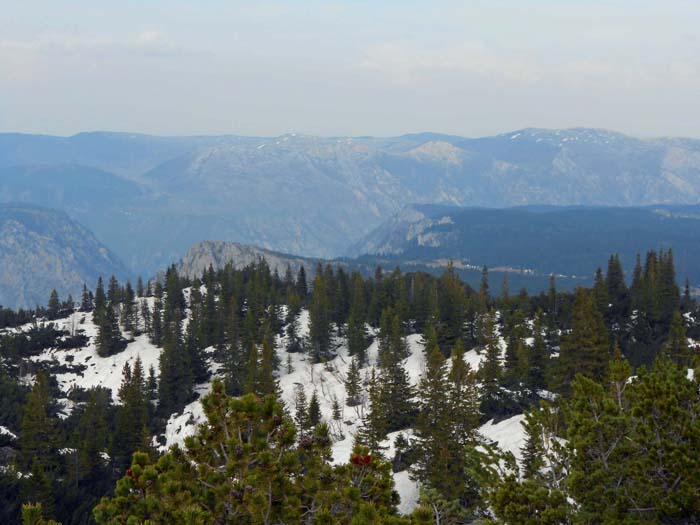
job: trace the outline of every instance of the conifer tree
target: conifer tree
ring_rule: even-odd
[[[526,348],[527,354],[527,370],[524,379],[525,387],[534,392],[546,388],[547,385],[546,380],[548,370],[547,363],[549,356],[545,337],[546,331],[546,325],[545,314],[540,308],[536,313],[533,322],[532,331],[533,341],[532,346]]]
[[[125,346],[125,342],[122,337],[117,317],[114,310],[111,305],[107,305],[99,317],[97,340],[96,342],[97,352],[101,357],[107,357],[120,351]]]
[[[249,349],[248,354],[248,360],[245,385],[244,389],[245,393],[260,393],[260,365],[258,345],[252,344]]]
[[[696,358],[697,354],[689,346],[685,328],[683,324],[683,318],[680,311],[676,311],[673,316],[670,327],[667,341],[664,347],[664,355],[680,366],[689,367],[698,365]]]
[[[349,355],[358,357],[360,365],[366,362],[366,352],[368,337],[366,326],[366,315],[364,293],[364,284],[360,273],[353,273],[352,278],[352,298],[348,320],[347,338]]]
[[[83,285],[81,297],[81,303],[80,310],[83,312],[87,312],[93,309],[93,300],[92,302],[91,294],[88,289],[85,283]]]
[[[61,304],[57,290],[53,289],[48,300],[47,315],[50,320],[58,319],[61,309]]]
[[[122,374],[122,381],[119,391],[119,398],[120,404],[117,409],[115,420],[115,428],[111,448],[111,453],[115,467],[119,471],[123,471],[130,464],[133,453],[141,449],[143,427],[148,424],[149,402],[147,398],[145,377],[141,360],[137,357],[132,368],[127,362],[124,366]]]
[[[330,464],[330,438],[327,425],[319,424],[313,433],[297,442],[294,426],[280,404],[271,395],[263,399],[250,395],[233,400],[223,395],[223,385],[217,381],[203,403],[208,423],[199,428],[197,435],[187,439],[186,449],[174,448],[154,465],[145,454],[136,454],[128,474],[118,482],[114,498],[105,498],[94,511],[97,524],[115,525],[128,522],[178,523],[295,524],[307,523],[349,525],[408,525],[409,519],[398,517],[396,506],[398,499],[393,489],[390,465],[360,447],[355,448],[348,464],[336,466]]]
[[[360,405],[362,401],[362,387],[361,382],[359,361],[357,356],[352,356],[348,369],[347,375],[344,382],[346,393],[346,404],[351,407],[354,407]]]
[[[109,431],[106,413],[109,406],[111,392],[95,388],[89,391],[88,399],[80,418],[76,434],[76,446],[78,457],[76,479],[81,482],[96,483],[101,482],[106,474],[105,461],[102,455],[107,449]]]
[[[305,304],[307,299],[308,289],[306,271],[302,263],[299,269],[296,281],[296,290],[302,304]]]
[[[609,312],[609,320],[613,333],[619,334],[623,324],[629,316],[630,300],[629,291],[626,285],[624,273],[621,261],[619,255],[615,254],[609,258],[605,281],[607,292],[611,306]]]
[[[483,320],[481,326],[481,338],[484,344],[484,359],[479,372],[482,385],[481,394],[481,411],[486,414],[493,414],[499,411],[502,397],[501,382],[503,375],[503,370],[501,352],[496,324],[496,315],[494,311],[490,310],[483,315]]]
[[[560,355],[557,362],[557,385],[561,392],[568,393],[571,382],[577,374],[582,374],[590,378],[603,378],[610,355],[610,344],[609,337],[600,312],[597,307],[592,293],[583,288],[577,288],[572,316],[570,332],[564,335],[560,349]]]
[[[294,407],[294,421],[301,435],[303,436],[305,432],[310,428],[308,403],[304,388],[302,385],[297,385],[295,392]]]
[[[163,349],[159,357],[160,376],[159,385],[159,412],[165,416],[182,409],[192,399],[194,384],[194,375],[189,354],[182,338],[182,324],[180,302],[176,295],[182,293],[173,290],[168,292],[164,309],[163,320],[164,335],[163,340]]]
[[[464,447],[475,441],[476,437],[476,430],[479,424],[480,417],[479,406],[479,399],[476,374],[464,359],[464,347],[461,340],[457,340],[451,356],[451,366],[448,376],[449,386],[448,395],[449,409],[453,423],[454,440]]]
[[[372,369],[368,387],[369,409],[366,413],[359,432],[357,436],[357,442],[366,447],[373,453],[380,454],[384,448],[380,445],[387,433],[387,415],[385,411],[386,406],[382,402],[382,390],[379,377],[373,367]]]
[[[22,417],[20,446],[22,467],[29,470],[31,476],[27,479],[22,488],[22,496],[24,501],[30,501],[42,504],[45,515],[49,516],[53,515],[55,502],[55,492],[54,485],[60,464],[59,451],[60,440],[58,423],[54,416],[53,402],[47,377],[43,372],[37,372],[34,385],[27,398]]]
[[[318,363],[328,358],[330,354],[331,332],[330,309],[327,278],[321,272],[317,272],[314,282],[310,300],[309,311],[310,331],[309,335],[310,355],[314,363]]]
[[[463,283],[459,278],[451,261],[439,281],[439,291],[438,295],[440,318],[440,325],[435,327],[438,331],[438,339],[440,343],[449,349],[455,344],[457,339],[463,338],[464,334],[464,326],[466,318],[466,292]]]
[[[104,289],[102,278],[103,277],[99,276],[97,284],[93,302],[94,306],[94,320],[96,324],[100,324],[100,319],[104,312],[107,306],[107,300]]]
[[[314,390],[311,398],[309,402],[308,411],[308,415],[307,419],[309,426],[314,427],[321,422],[321,413],[320,404],[316,390]]]
[[[266,337],[263,340],[261,351],[261,358],[258,382],[258,394],[263,395],[274,394],[278,393],[278,385],[273,373],[277,367],[277,357],[271,339]]]
[[[135,306],[135,296],[130,281],[127,281],[123,296],[123,307],[121,313],[122,323],[125,330],[135,336],[139,334],[137,320],[137,314]]]

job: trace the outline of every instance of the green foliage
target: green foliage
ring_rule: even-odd
[[[576,293],[570,331],[563,336],[560,348],[560,354],[557,363],[556,385],[558,390],[567,395],[570,391],[571,383],[576,375],[580,374],[590,378],[600,378],[604,376],[606,366],[610,356],[610,341],[601,313],[596,305],[594,293],[579,287]]]
[[[135,454],[131,468],[118,483],[114,498],[105,498],[95,509],[95,519],[98,524],[147,523],[190,524],[195,523],[232,523],[247,525],[267,523],[313,524],[399,524],[408,522],[399,518],[396,511],[397,496],[393,489],[389,465],[370,455],[366,449],[356,448],[349,464],[333,467],[329,463],[327,427],[321,426],[297,445],[294,425],[285,414],[283,407],[271,395],[263,399],[250,394],[238,399],[226,397],[223,383],[216,381],[211,394],[203,399],[208,425],[201,427],[197,435],[186,439],[186,450],[175,448],[152,464],[145,454]]]

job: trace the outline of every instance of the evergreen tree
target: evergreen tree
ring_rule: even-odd
[[[87,312],[93,309],[93,301],[90,293],[85,283],[83,285],[81,297],[81,303],[80,310],[83,312]]]
[[[137,356],[132,369],[127,362],[123,368],[121,385],[119,391],[119,398],[120,404],[117,409],[115,420],[115,429],[111,446],[111,454],[113,458],[115,469],[120,472],[127,468],[131,461],[132,453],[142,449],[142,428],[148,424],[149,404],[144,372],[141,360]]]
[[[61,302],[58,295],[57,291],[53,288],[48,302],[47,315],[50,320],[53,320],[58,318],[61,312]]]
[[[307,398],[304,389],[302,385],[297,385],[295,393],[294,406],[294,421],[298,429],[301,436],[309,429],[311,425],[309,421],[309,410]]]
[[[98,356],[107,357],[116,353],[123,349],[126,343],[122,337],[117,317],[113,308],[109,304],[99,317],[97,339],[96,343]]]
[[[526,348],[527,352],[527,371],[525,375],[525,387],[534,392],[546,388],[546,379],[548,370],[547,363],[549,354],[545,337],[546,331],[546,322],[544,313],[541,309],[536,312],[533,322],[532,332],[533,340],[532,346]]]
[[[372,368],[368,386],[369,409],[366,413],[359,432],[357,436],[357,442],[368,448],[373,453],[380,454],[384,448],[380,445],[388,432],[386,406],[382,401],[382,391],[379,379],[374,368]]]
[[[668,339],[664,348],[664,354],[678,365],[686,367],[697,366],[696,358],[697,354],[690,347],[683,322],[683,318],[680,311],[676,311],[673,316],[669,330]]]
[[[347,375],[344,382],[346,393],[346,404],[351,407],[354,407],[360,405],[362,401],[362,387],[360,373],[360,368],[357,356],[352,356],[348,369]]]
[[[101,277],[99,276],[97,284],[93,302],[94,306],[94,320],[96,324],[100,324],[100,318],[104,313],[107,306],[107,299],[104,290],[103,282]]]
[[[37,372],[34,385],[27,398],[22,417],[20,446],[21,456],[21,465],[24,469],[28,469],[31,475],[26,480],[22,487],[22,496],[24,501],[36,502],[42,504],[45,516],[53,516],[55,501],[55,490],[54,485],[60,464],[59,451],[60,439],[58,422],[54,415],[53,401],[47,377],[43,372]]]
[[[440,325],[435,327],[438,331],[438,341],[447,348],[451,348],[456,343],[457,339],[463,338],[464,334],[464,326],[466,318],[466,292],[463,284],[459,278],[451,261],[439,281],[438,297],[439,305]]]
[[[306,273],[305,269],[302,264],[299,269],[296,281],[296,290],[302,304],[305,304],[307,299],[308,289]]]
[[[483,315],[483,319],[481,327],[481,338],[484,343],[484,359],[479,372],[482,385],[481,394],[481,411],[485,414],[490,415],[498,413],[501,409],[502,396],[501,383],[503,375],[503,370],[501,352],[496,324],[496,314],[491,310]]]
[[[310,324],[309,343],[310,347],[309,352],[314,363],[318,363],[330,357],[331,330],[329,298],[327,284],[327,279],[319,270],[315,278],[309,306],[309,318]]]
[[[314,427],[321,422],[321,413],[320,404],[316,390],[314,390],[308,406],[308,414],[307,419],[309,426]]]
[[[397,516],[397,501],[389,465],[360,447],[355,448],[348,464],[336,466],[330,464],[330,439],[327,425],[319,424],[314,432],[297,443],[294,426],[281,405],[271,395],[263,399],[250,395],[237,399],[226,398],[222,384],[217,381],[203,403],[209,423],[199,428],[197,435],[187,439],[186,449],[174,448],[153,465],[145,454],[137,454],[127,475],[118,482],[114,498],[105,498],[95,510],[96,523],[114,525],[127,522],[180,523],[234,523],[243,525],[283,523],[298,524],[306,523],[348,525],[408,525],[410,520]]]
[[[353,273],[352,280],[352,298],[348,320],[347,338],[349,355],[358,357],[360,365],[366,363],[366,351],[368,340],[368,336],[366,326],[366,314],[364,294],[364,284],[360,273]]]
[[[593,294],[583,288],[577,288],[572,316],[570,332],[563,336],[557,366],[557,385],[560,392],[569,393],[571,382],[577,374],[582,374],[588,377],[599,379],[603,377],[610,354],[610,346],[609,337],[600,312],[596,306]]]
[[[164,336],[163,341],[163,349],[159,358],[160,375],[159,386],[159,412],[165,416],[180,410],[193,398],[194,376],[189,354],[182,340],[182,323],[179,299],[170,293],[180,294],[180,292],[168,292],[163,317]]]
[[[111,399],[111,391],[102,389],[94,388],[89,391],[87,403],[81,414],[75,437],[77,454],[77,471],[74,476],[78,482],[93,484],[100,484],[107,475],[105,460],[101,454],[106,453],[109,435],[108,422],[106,416]]]
[[[123,293],[123,307],[121,313],[122,324],[125,330],[135,336],[139,335],[137,311],[135,305],[135,295],[130,282],[128,280]]]

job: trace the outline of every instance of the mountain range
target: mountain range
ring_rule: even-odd
[[[272,138],[228,136],[202,137],[161,137],[121,133],[83,133],[70,137],[0,134],[0,201],[23,202],[60,209],[90,229],[135,272],[148,275],[181,258],[192,245],[206,238],[252,244],[271,250],[318,257],[334,257],[352,252],[351,247],[410,203],[490,207],[530,205],[581,205],[636,206],[664,203],[693,204],[700,202],[700,141],[689,139],[639,139],[604,130],[588,129],[553,130],[527,129],[500,135],[473,139],[427,132],[390,138],[342,137],[324,138],[293,134]]]
[[[64,301],[70,293],[77,302],[84,282],[93,290],[99,276],[107,277],[114,275],[120,279],[130,278],[130,272],[115,254],[97,240],[93,234],[62,212],[25,204],[0,204],[0,297],[0,304],[13,308],[45,305],[52,289],[56,289]]]
[[[499,209],[430,205],[409,205],[348,250],[360,262],[374,262],[389,266],[399,263],[405,267],[444,267],[447,261],[453,261],[468,282],[478,283],[480,267],[487,266],[493,272],[507,274],[511,280],[532,289],[546,287],[548,275],[554,274],[563,285],[569,288],[578,284],[591,285],[596,267],[605,265],[607,258],[614,253],[619,254],[624,268],[630,277],[638,253],[643,257],[648,250],[673,250],[679,281],[689,279],[692,284],[700,283],[700,205],[660,205],[641,207],[531,206]]]

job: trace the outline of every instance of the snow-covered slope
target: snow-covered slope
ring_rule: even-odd
[[[333,438],[332,461],[338,463],[348,462],[356,435],[362,425],[362,419],[368,407],[366,393],[362,404],[355,407],[347,407],[344,383],[350,362],[346,341],[337,337],[333,342],[335,357],[326,363],[313,364],[305,353],[286,353],[287,337],[277,337],[276,348],[281,364],[277,375],[281,396],[289,411],[293,412],[297,389],[303,388],[308,400],[316,392],[323,417],[329,424]],[[72,404],[68,399],[69,391],[75,387],[89,388],[99,386],[111,389],[115,403],[122,378],[122,369],[127,362],[131,365],[140,357],[146,372],[152,365],[157,375],[161,349],[153,345],[145,335],[135,337],[121,353],[105,358],[98,356],[95,346],[97,330],[90,313],[77,312],[54,322],[57,329],[66,331],[70,334],[83,333],[90,340],[85,347],[69,350],[47,349],[30,359],[34,362],[50,363],[61,390],[67,396],[59,400],[64,418],[71,412]],[[163,451],[176,443],[182,445],[186,437],[195,433],[197,428],[205,419],[200,398],[185,406],[184,411],[172,415],[167,422],[164,434],[153,442]],[[521,424],[523,416],[519,415],[497,423],[488,422],[479,430],[484,437],[519,458],[524,436]],[[425,371],[425,354],[421,335],[414,334],[407,337],[408,356],[404,361],[411,383],[417,385]],[[419,487],[406,470],[394,474],[396,489],[401,498],[400,510],[405,513],[410,512],[418,503]],[[395,438],[401,433],[410,438],[412,429],[390,433],[382,444],[386,458],[393,458]],[[361,370],[362,377],[367,377],[377,362],[378,346],[375,339],[367,349],[368,365]],[[298,324],[300,338],[309,337],[309,312],[302,309]],[[473,369],[478,369],[484,356],[472,349],[465,354],[465,360]],[[332,408],[336,398],[342,410],[340,421],[333,421]],[[198,385],[196,390],[200,397],[210,391],[210,383]],[[213,375],[218,376],[220,365],[210,360],[209,364]],[[33,325],[26,325],[18,330],[29,330]],[[10,429],[0,429],[0,433],[11,433]],[[32,380],[31,374],[23,379],[28,382]],[[505,350],[505,342],[501,339],[501,347]]]

